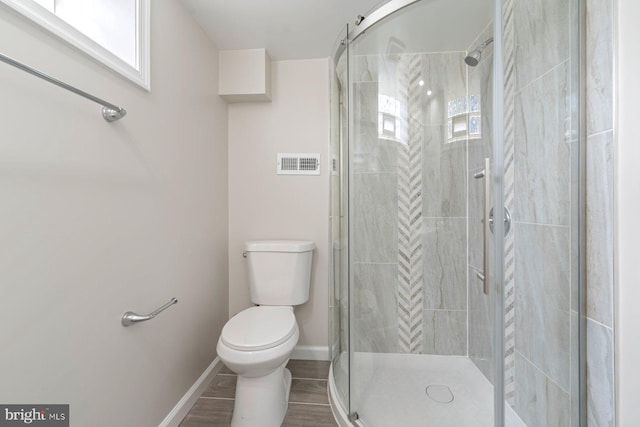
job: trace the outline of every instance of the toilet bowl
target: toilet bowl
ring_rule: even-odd
[[[248,261],[250,300],[258,306],[245,309],[230,319],[224,327],[217,344],[217,353],[224,364],[238,376],[231,427],[280,427],[286,414],[291,383],[291,375],[286,365],[299,339],[299,331],[294,314],[294,306],[305,303],[309,297],[312,252],[316,246],[312,241],[260,241],[246,242],[244,256]]]
[[[238,375],[236,390],[232,427],[280,427],[286,413],[291,382],[291,374],[286,366],[290,356],[299,339],[299,330],[291,307],[260,306],[247,309],[234,316],[225,326],[217,345],[218,356],[228,368]]]

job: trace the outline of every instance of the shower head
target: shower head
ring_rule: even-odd
[[[493,37],[484,42],[480,45],[474,50],[469,53],[465,58],[465,63],[470,66],[474,66],[478,65],[479,61],[481,60],[481,56],[482,52],[489,44],[493,42]]]
[[[471,52],[465,57],[465,63],[470,66],[475,67],[479,62],[481,58],[481,51],[477,50],[475,50]]]

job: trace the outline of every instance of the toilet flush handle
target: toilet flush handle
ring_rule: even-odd
[[[244,258],[247,258],[248,254],[247,255],[247,251],[244,251],[242,255]]]

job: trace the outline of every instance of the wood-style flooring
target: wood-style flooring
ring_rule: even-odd
[[[327,393],[327,383],[330,362],[320,361],[290,360],[287,366],[292,374],[292,384],[290,393],[288,410],[282,427],[337,427],[329,403]],[[223,367],[197,401],[182,422],[179,427],[230,427],[235,395],[236,375],[225,367]]]

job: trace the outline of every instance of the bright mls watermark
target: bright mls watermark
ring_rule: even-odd
[[[69,427],[69,404],[65,405],[0,405],[0,427],[11,426],[60,427]]]

